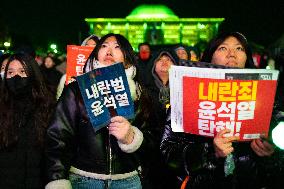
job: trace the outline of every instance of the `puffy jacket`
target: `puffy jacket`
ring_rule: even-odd
[[[137,169],[139,165],[137,153],[143,153],[140,149],[133,153],[126,153],[122,151],[118,145],[117,141],[113,136],[109,136],[107,128],[103,128],[95,132],[89,120],[77,82],[73,82],[65,88],[61,97],[59,100],[54,117],[47,132],[47,147],[46,151],[47,159],[47,171],[48,181],[64,179],[68,179],[70,165],[85,171],[102,174],[117,174],[130,172]],[[109,146],[111,146],[111,157]],[[140,148],[144,145],[143,143]]]
[[[228,188],[247,188],[251,189],[256,188],[283,188],[283,177],[284,179],[283,164],[284,158],[283,151],[276,149],[274,154],[270,157],[260,157],[255,154],[250,147],[250,142],[241,142],[233,144],[234,150],[233,154],[234,156],[235,169],[232,175],[225,177],[224,170],[224,166],[225,158],[216,158],[215,155],[213,145],[213,138],[204,137],[185,133],[176,133],[171,130],[170,122],[171,122],[169,114],[168,116],[161,145],[161,150],[164,158],[168,166],[175,171],[177,175],[188,175],[190,176],[187,188],[193,189],[200,188]]]

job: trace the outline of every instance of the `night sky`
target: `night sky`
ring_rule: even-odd
[[[81,35],[81,40],[88,35],[88,27],[83,18],[97,18],[101,17],[116,18],[124,18],[136,7],[141,4],[162,4],[166,5],[174,11],[176,15],[182,18],[207,17],[224,17],[226,21],[221,25],[220,30],[238,31],[243,33],[247,36],[248,40],[260,45],[267,47],[278,39],[284,32],[284,1],[279,1],[269,0],[271,1],[241,0],[237,1],[233,0],[220,0],[222,1],[207,0],[135,0],[78,0],[74,2],[71,0],[24,0],[20,1],[4,0],[0,4],[0,21],[5,24],[9,31],[18,42],[29,42],[36,46],[41,46],[46,47],[49,42],[54,42],[60,44],[61,48],[64,48],[66,44],[79,44]]]

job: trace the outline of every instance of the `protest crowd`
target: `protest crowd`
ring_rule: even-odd
[[[272,131],[284,118],[284,88],[283,75],[284,55],[280,53],[257,60],[246,37],[238,32],[219,33],[208,43],[206,48],[184,44],[156,48],[146,41],[139,44],[137,53],[123,35],[110,33],[99,37],[93,34],[84,39],[81,44],[68,45],[66,53],[60,56],[49,52],[42,56],[36,54],[32,48],[20,48],[14,51],[0,55],[1,76],[0,81],[0,189],[106,189],[216,189],[239,189],[243,188],[254,189],[279,189],[284,187],[284,151],[272,142]],[[186,73],[193,71],[199,74],[174,80],[171,73]],[[246,125],[255,132],[254,127],[258,127],[257,133],[247,134],[244,129]],[[213,72],[220,75],[230,69],[223,79],[213,77]],[[176,128],[181,119],[183,128]],[[180,86],[183,91],[175,91]],[[180,116],[176,110],[182,111]]]

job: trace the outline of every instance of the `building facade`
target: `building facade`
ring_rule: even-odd
[[[88,23],[90,30],[90,34],[95,34],[99,36],[102,36],[110,32],[124,35],[130,42],[133,47],[137,48],[138,44],[144,42],[148,42],[152,45],[177,44],[193,45],[202,40],[208,42],[218,31],[218,27],[225,18],[180,18],[175,15],[173,11],[164,5],[140,5],[133,10],[126,18],[87,18],[84,20]]]

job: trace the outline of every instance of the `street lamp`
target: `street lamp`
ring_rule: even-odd
[[[9,48],[11,45],[11,43],[9,42],[4,42],[4,46],[7,48]]]
[[[58,53],[57,46],[57,45],[53,43],[51,45],[50,43],[50,48],[56,55]]]
[[[5,43],[4,41],[4,46],[6,51],[8,51],[8,50],[11,45],[11,43],[6,41]]]
[[[52,44],[51,43],[50,48],[54,50],[55,48],[56,50],[57,46],[56,44]]]

